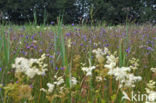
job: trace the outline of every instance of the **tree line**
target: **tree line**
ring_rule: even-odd
[[[63,18],[64,24],[77,23],[90,23],[94,24],[98,23],[102,23],[104,22],[108,24],[117,24],[124,23],[128,21],[130,22],[141,23],[150,22],[155,23],[156,21],[156,0],[0,0],[0,20],[3,21],[9,21],[14,23],[23,24],[21,23],[31,22],[35,21],[35,23],[53,24],[57,22],[57,17],[59,16],[63,16]]]

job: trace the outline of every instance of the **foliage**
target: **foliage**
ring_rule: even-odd
[[[34,21],[34,13],[36,13],[37,21],[37,23],[44,24],[49,24],[55,22],[56,24],[57,20],[57,17],[61,15],[65,16],[64,17],[64,24],[67,24],[75,22],[76,23],[89,23],[96,24],[105,22],[108,24],[116,24],[128,22],[133,22],[137,23],[150,22],[155,23],[156,13],[156,4],[155,0],[103,0],[29,0],[29,2],[26,0],[1,0],[0,3],[0,19],[1,17],[1,12],[3,12],[3,17],[8,17],[9,21],[20,24],[26,22],[30,21],[30,22]]]

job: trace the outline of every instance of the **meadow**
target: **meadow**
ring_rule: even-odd
[[[0,103],[155,103],[156,101],[156,82],[155,84],[156,76],[156,27],[149,24],[138,25],[132,24],[113,26],[104,26],[106,25],[98,26],[76,25],[63,25],[60,21],[56,26],[50,25],[49,26],[43,25],[38,26],[34,25],[28,25],[20,26],[14,25],[0,26],[0,76],[1,80],[0,91]],[[138,94],[133,99],[132,93]],[[147,94],[142,98],[141,94]]]

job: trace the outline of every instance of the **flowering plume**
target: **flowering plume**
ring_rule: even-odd
[[[107,60],[105,65],[104,66],[105,68],[110,69],[110,70],[115,68],[117,64],[118,60],[118,57],[115,57],[115,56],[111,54],[111,55],[106,56],[106,58]]]
[[[110,53],[108,49],[109,48],[104,48],[104,51],[101,50],[103,49],[97,48],[99,49],[95,49],[91,52],[95,53],[96,57],[96,58],[101,65],[104,61],[104,57],[103,56]]]
[[[156,73],[156,68],[151,68],[151,71],[154,73]]]
[[[86,76],[91,76],[92,74],[92,70],[96,69],[95,68],[95,66],[92,66],[88,67],[83,67],[82,69],[85,73],[86,71]]]
[[[135,87],[134,83],[143,79],[139,76],[134,76],[134,74],[129,72],[131,71],[130,67],[122,67],[120,68],[118,67],[114,69],[110,69],[108,73],[108,75],[112,75],[115,76],[116,80],[120,82],[120,83],[119,87],[121,88],[122,87]]]
[[[129,67],[133,70],[134,70],[138,69],[139,63],[138,65],[139,60],[135,58],[133,58],[130,60],[131,66]]]
[[[106,58],[106,64],[104,66],[107,70],[108,68],[108,75],[113,76],[114,76],[117,81],[119,81],[120,84],[119,85],[120,88],[125,87],[135,87],[135,84],[134,83],[138,81],[140,81],[143,79],[139,76],[134,76],[134,74],[130,72],[133,70],[137,69],[138,65],[138,60],[137,60],[134,58],[129,62],[134,63],[135,63],[134,66],[126,67],[119,67],[117,66],[118,62],[118,57],[114,56],[118,53],[116,52],[113,53],[115,54],[111,54],[109,50],[106,48],[105,47],[105,52],[101,52],[103,51],[100,49],[95,50],[92,52],[96,53],[96,58],[97,57],[98,57],[97,55],[102,55],[100,56],[107,55]]]
[[[15,71],[15,75],[20,74],[18,73],[23,73],[29,77],[30,78],[32,78],[36,75],[44,75],[47,70],[47,64],[44,64],[43,61],[44,61],[46,57],[45,58],[45,54],[44,54],[40,57],[42,58],[36,59],[27,59],[22,57],[18,57],[15,59],[15,63],[11,66],[16,69]]]
[[[147,93],[149,98],[148,98],[150,102],[145,102],[148,103],[155,103],[156,99],[156,91],[154,89],[156,88],[155,84],[156,86],[156,83],[152,80],[150,80],[148,84],[147,82],[147,88],[145,88],[145,89]]]

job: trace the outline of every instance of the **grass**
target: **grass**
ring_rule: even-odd
[[[66,86],[69,90],[70,93],[62,98],[56,98],[51,102],[56,103],[62,102],[70,103],[68,102],[77,103],[113,103],[112,100],[114,100],[114,103],[127,103],[127,101],[121,101],[122,95],[121,90],[118,95],[115,95],[117,87],[114,86],[118,83],[112,78],[110,78],[99,85],[95,80],[95,75],[91,78],[86,77],[84,73],[81,69],[82,67],[81,63],[85,63],[85,67],[86,66],[98,65],[92,52],[93,49],[108,47],[111,52],[118,51],[119,61],[119,66],[129,66],[129,60],[134,57],[139,59],[139,65],[138,69],[135,74],[142,76],[143,79],[142,82],[137,83],[135,88],[132,90],[144,93],[146,86],[147,82],[152,79],[156,80],[156,77],[153,77],[149,68],[156,67],[156,27],[151,25],[137,25],[115,26],[111,27],[99,26],[95,27],[75,25],[76,26],[68,25],[66,26],[61,23],[63,22],[58,22],[58,25],[54,26],[49,26],[41,25],[38,27],[34,25],[26,25],[22,26],[12,25],[5,26],[3,25],[0,26],[0,62],[0,68],[3,68],[0,72],[1,83],[5,86],[9,83],[18,81],[17,80],[14,75],[16,71],[10,66],[13,64],[16,57],[38,58],[44,53],[46,53],[46,62],[48,65],[48,71],[45,76],[38,76],[26,83],[33,85],[33,89],[32,94],[34,98],[33,102],[29,103],[48,103],[48,100],[46,98],[46,94],[40,91],[39,92],[40,88],[47,88],[45,83],[54,81],[54,76],[57,72],[59,76],[63,76],[66,81]],[[79,82],[77,86],[73,88],[71,86],[71,78],[72,76],[76,77]],[[1,90],[0,94],[1,102],[4,103],[4,90]],[[7,97],[6,103],[13,103],[11,97]],[[68,47],[69,43],[71,39],[71,47]],[[28,99],[22,99],[21,102],[22,103]],[[103,84],[105,86],[103,89]],[[75,91],[74,93],[70,91]]]

